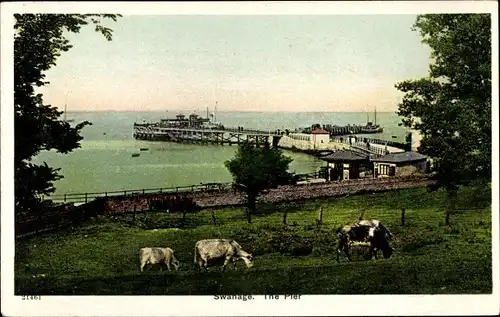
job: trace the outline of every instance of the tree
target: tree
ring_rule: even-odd
[[[294,177],[287,171],[292,159],[286,156],[277,148],[271,148],[268,143],[263,147],[256,147],[245,141],[239,148],[234,158],[225,162],[225,165],[232,175],[235,187],[246,194],[248,206],[247,215],[248,223],[251,223],[251,215],[255,210],[257,197],[266,189],[275,188],[281,185],[288,184],[293,181]]]
[[[317,123],[315,125],[314,123],[311,127],[312,130],[321,129],[321,124]]]
[[[96,31],[102,33],[107,40],[112,40],[112,30],[100,24],[103,19],[111,19],[115,22],[119,15],[105,14],[15,14],[14,59],[14,81],[15,89],[14,93],[15,151],[14,155],[15,169],[15,199],[16,211],[26,211],[35,210],[40,207],[40,195],[46,195],[54,192],[53,182],[63,177],[57,172],[61,169],[49,167],[45,162],[39,165],[30,162],[40,151],[53,149],[58,152],[66,154],[79,147],[82,139],[80,132],[83,128],[91,123],[87,121],[80,123],[73,127],[60,119],[62,112],[55,107],[44,104],[43,95],[35,92],[35,88],[47,85],[44,72],[56,64],[57,58],[72,47],[65,36],[64,31],[78,33],[83,25],[93,24]]]
[[[408,80],[396,84],[396,88],[405,93],[397,114],[403,117],[403,125],[420,131],[422,135],[419,151],[429,156],[433,162],[433,167],[438,184],[434,189],[445,187],[451,200],[456,196],[459,185],[467,185],[478,181],[482,183],[491,180],[491,20],[490,14],[430,14],[418,16],[413,28],[421,33],[423,43],[431,48],[430,76],[416,80]],[[449,216],[447,211],[447,222]]]

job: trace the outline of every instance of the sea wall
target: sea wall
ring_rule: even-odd
[[[279,202],[309,199],[350,195],[366,191],[371,192],[380,192],[397,189],[416,188],[427,186],[435,182],[425,178],[411,179],[404,180],[400,178],[390,178],[388,179],[375,179],[359,180],[361,179],[334,182],[316,183],[310,183],[301,185],[289,186],[282,186],[276,189],[269,190],[269,192],[260,196],[259,202],[275,203]],[[245,203],[245,197],[241,194],[230,192],[226,192],[215,195],[193,195],[192,198],[199,206],[205,208],[232,205],[237,205]]]
[[[290,149],[295,148],[299,150],[337,150],[348,149],[350,145],[334,141],[331,141],[328,143],[317,144],[315,147],[313,142],[309,141],[293,139],[287,136],[283,136],[280,140],[278,144],[279,148]]]
[[[270,190],[259,197],[259,202],[269,202],[274,203],[278,202],[348,195],[368,191],[379,192],[397,189],[425,187],[435,182],[422,177],[410,178],[406,178],[394,177],[396,178],[362,179],[358,179],[332,182],[316,183],[310,183],[299,185],[289,185]],[[208,192],[185,193],[181,196],[192,201],[201,208],[218,207],[234,205],[240,205],[245,203],[245,196],[241,193],[228,189]],[[150,209],[149,202],[155,197],[164,197],[173,196],[176,194],[156,194],[154,195],[141,195],[130,197],[108,197],[104,211],[105,214],[128,212],[133,211],[135,206],[136,211],[142,211]]]

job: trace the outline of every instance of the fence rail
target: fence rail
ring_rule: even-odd
[[[51,200],[56,202],[86,203],[94,199],[102,197],[120,196],[124,196],[141,194],[164,193],[178,193],[199,192],[215,190],[222,190],[231,188],[232,183],[205,183],[205,184],[185,186],[169,187],[159,188],[137,189],[114,191],[87,193],[71,193],[46,196],[41,198],[45,200]]]
[[[227,182],[225,183],[205,183],[197,185],[182,186],[170,187],[126,190],[114,191],[98,192],[76,193],[59,194],[41,197],[44,200],[51,200],[57,203],[86,203],[97,198],[117,196],[125,196],[141,194],[168,193],[192,193],[197,192],[220,191],[232,188],[233,183]],[[319,178],[320,174],[319,172],[311,172],[313,173],[295,174],[295,176],[302,180],[314,179]]]
[[[371,138],[365,137],[361,137],[357,136],[355,142],[352,142],[352,144],[358,143],[365,143],[365,139],[369,144],[374,144],[385,145],[401,149],[403,149],[403,150],[408,148],[408,144],[388,140]],[[336,136],[331,138],[333,140],[337,142],[348,144],[351,144],[351,143],[350,139],[355,137],[353,136]]]

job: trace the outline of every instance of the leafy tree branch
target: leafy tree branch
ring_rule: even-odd
[[[35,88],[47,85],[45,72],[57,64],[57,58],[72,47],[64,32],[78,33],[82,27],[91,24],[108,40],[112,40],[112,30],[102,25],[102,20],[109,19],[116,21],[120,15],[108,14],[15,14],[14,57],[14,86],[15,178],[15,197],[16,207],[23,211],[36,209],[40,202],[40,195],[54,192],[53,182],[63,177],[57,173],[60,169],[51,168],[47,164],[37,165],[32,163],[31,159],[42,151],[51,150],[66,154],[79,147],[82,139],[80,133],[83,128],[91,123],[87,121],[82,122],[73,127],[60,119],[62,112],[52,105],[44,104],[43,95],[35,92]]]

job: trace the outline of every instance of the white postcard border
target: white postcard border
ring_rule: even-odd
[[[1,236],[2,240],[1,257],[2,287],[1,291],[2,313],[6,316],[160,316],[170,315],[187,316],[243,316],[254,315],[273,316],[296,315],[479,315],[499,314],[499,214],[498,125],[498,70],[498,28],[498,3],[494,1],[414,1],[388,2],[264,2],[216,3],[186,2],[182,3],[142,2],[113,3],[107,2],[32,2],[2,3],[1,90],[1,187],[2,198],[1,203]],[[21,301],[20,296],[14,297],[14,251],[13,154],[14,149],[13,130],[13,45],[12,14],[28,12],[47,13],[87,13],[91,12],[120,13],[125,15],[194,14],[246,14],[294,14],[299,15],[322,14],[404,14],[427,13],[478,13],[487,12],[492,14],[492,25],[494,29],[492,41],[493,71],[493,177],[492,181],[493,199],[492,211],[493,259],[493,295],[340,295],[303,295],[300,300],[264,300],[263,295],[255,295],[255,299],[246,301],[214,300],[214,296],[45,296],[39,301]]]

